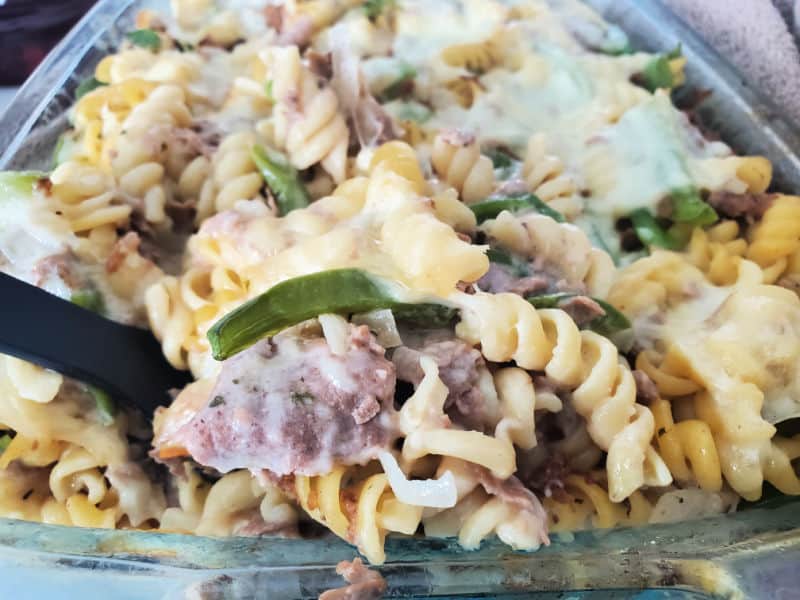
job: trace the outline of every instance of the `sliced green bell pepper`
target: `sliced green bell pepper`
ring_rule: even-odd
[[[327,313],[349,314],[366,312],[379,309],[392,309],[397,320],[406,320],[434,327],[449,323],[455,318],[455,310],[443,305],[433,304],[410,304],[398,299],[394,283],[359,269],[337,269],[294,278],[282,282],[223,317],[210,329],[207,336],[215,359],[223,360],[243,350],[264,337],[274,335],[285,329],[308,319]]]
[[[558,222],[562,223],[566,221],[563,215],[559,212],[552,208],[532,193],[523,195],[494,198],[489,198],[473,204],[469,206],[475,215],[479,224],[489,219],[496,218],[502,211],[507,210],[513,213],[528,211],[534,211],[549,217]]]
[[[116,410],[116,406],[113,400],[109,394],[103,390],[93,385],[87,385],[86,388],[93,398],[102,423],[106,426],[111,425],[114,421]]]
[[[620,331],[631,328],[631,324],[627,317],[612,305],[600,299],[592,298],[605,312],[605,314],[594,319],[588,325],[589,329],[607,337],[612,335]],[[578,295],[573,293],[556,293],[543,295],[527,297],[526,299],[536,308],[558,308],[561,303]]]
[[[311,199],[305,187],[300,180],[296,170],[283,155],[271,149],[258,145],[253,147],[251,154],[252,158],[269,188],[274,193],[281,217],[294,210],[307,207],[310,203]]]

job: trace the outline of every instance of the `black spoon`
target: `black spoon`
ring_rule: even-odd
[[[156,407],[170,402],[168,390],[183,387],[190,379],[189,373],[174,369],[164,358],[160,345],[149,331],[114,322],[6,274],[0,272],[0,297],[2,301],[0,312],[0,352],[29,361],[105,390],[117,401],[150,414]]]

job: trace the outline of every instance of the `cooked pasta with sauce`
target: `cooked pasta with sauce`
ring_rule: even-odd
[[[769,485],[785,494],[800,494],[794,460],[800,456],[800,440],[780,426],[800,413],[800,197],[769,192],[772,165],[760,156],[736,156],[725,143],[707,140],[670,98],[684,78],[681,50],[659,55],[634,51],[623,32],[577,0],[321,0],[272,3],[256,0],[173,0],[171,13],[141,12],[122,46],[98,63],[93,77],[80,86],[50,172],[0,172],[0,269],[116,321],[152,329],[171,365],[191,372],[194,380],[151,416],[127,411],[101,390],[12,357],[0,355],[0,516],[82,527],[132,528],[210,536],[295,536],[313,526],[351,542],[372,563],[384,562],[386,536],[455,537],[466,550],[493,536],[517,550],[533,550],[550,543],[549,533],[663,522],[733,511],[740,500],[757,501]]]

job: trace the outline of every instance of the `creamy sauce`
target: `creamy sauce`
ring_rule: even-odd
[[[754,384],[764,395],[761,413],[763,418],[773,424],[800,415],[800,299],[791,291],[774,286],[759,285],[729,288],[706,285],[695,287],[690,292],[695,296],[669,309],[661,316],[640,318],[635,324],[638,342],[653,347],[674,347],[688,360],[697,378],[711,389],[721,388],[726,382]]]

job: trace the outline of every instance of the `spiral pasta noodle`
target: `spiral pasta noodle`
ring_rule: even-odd
[[[779,195],[764,214],[760,222],[753,226],[749,233],[750,241],[747,250],[747,257],[761,266],[766,271],[775,273],[766,280],[771,281],[777,280],[785,269],[788,258],[800,249],[800,197],[787,195]]]
[[[431,159],[434,169],[444,181],[455,188],[467,204],[473,203],[485,198],[492,192],[494,185],[494,176],[492,162],[488,157],[481,155],[479,147],[474,137],[456,132],[449,134],[438,134],[434,140]]]
[[[291,0],[266,6],[230,0],[172,0],[170,15],[143,9],[119,49],[100,60],[91,78],[79,84],[55,153],[52,172],[0,172],[0,193],[9,201],[0,219],[0,270],[124,324],[150,327],[170,364],[196,378],[151,416],[131,412],[104,391],[10,356],[0,356],[0,516],[64,525],[217,536],[299,535],[310,521],[353,545],[375,564],[387,560],[387,535],[450,537],[469,550],[494,536],[515,550],[534,550],[549,543],[548,533],[668,522],[730,511],[739,499],[757,500],[766,482],[783,493],[800,495],[800,437],[779,436],[779,424],[800,413],[800,197],[768,193],[773,167],[765,157],[735,155],[723,141],[709,140],[671,100],[669,91],[684,80],[685,57],[633,51],[624,34],[577,0],[550,2]]]
[[[560,499],[548,498],[543,501],[550,517],[549,528],[555,532],[580,530],[590,528],[606,529],[618,526],[635,526],[647,523],[654,507],[642,492],[636,491],[623,503],[612,502],[606,490],[601,484],[603,480],[603,473],[596,473],[589,475],[571,475],[565,478],[564,485],[565,497]]]
[[[81,234],[89,234],[92,230],[108,226],[116,227],[126,223],[132,212],[131,206],[118,201],[113,191],[108,188],[113,188],[112,179],[97,168],[70,161],[62,164],[50,175],[53,185],[51,200],[53,212],[59,213],[67,220],[72,231]]]
[[[212,484],[206,483],[189,463],[184,463],[185,478],[177,480],[178,506],[166,508],[160,521],[161,530],[215,536],[240,535],[256,535],[267,532],[275,534],[289,532],[297,520],[297,514],[284,494],[273,485],[260,482],[247,471],[235,471],[225,475]]]
[[[603,337],[589,331],[581,332],[570,318],[560,310],[550,309],[537,311],[525,300],[514,294],[487,294],[479,292],[472,296],[460,295],[453,299],[462,307],[462,320],[456,328],[457,335],[472,344],[481,344],[482,352],[488,359],[499,362],[513,360],[522,368],[544,371],[549,377],[571,388],[576,409],[589,422],[589,433],[597,445],[608,452],[609,492],[613,501],[621,501],[646,483],[666,485],[671,480],[663,462],[650,444],[654,429],[653,416],[647,408],[636,403],[636,389],[629,367],[619,359],[616,347]]]
[[[576,193],[577,187],[573,178],[566,174],[563,162],[556,156],[547,152],[547,141],[544,134],[536,133],[529,139],[523,165],[522,175],[532,192],[546,202],[551,202],[559,198],[569,197]]]
[[[749,249],[746,240],[739,238],[739,225],[734,221],[725,221],[705,230],[698,228],[694,229],[687,249],[687,253],[690,261],[704,272],[710,281],[718,285],[730,285],[738,279],[739,263]]]
[[[655,419],[657,445],[661,455],[676,481],[685,482],[694,480],[700,488],[710,491],[719,491],[722,486],[722,476],[719,458],[711,431],[707,423],[698,419],[683,420],[677,423],[673,420],[672,409],[668,401],[663,399],[659,399],[650,405]]]
[[[547,265],[569,285],[577,289],[584,287],[595,297],[603,298],[607,295],[615,276],[615,268],[612,260],[608,254],[601,250],[593,247],[583,231],[573,225],[559,223],[547,216],[534,213],[515,215],[503,210],[496,219],[487,220],[479,229],[486,234],[489,239],[500,247],[538,263]]]
[[[543,509],[536,499],[531,500],[497,490],[478,475],[475,469],[466,462],[449,457],[442,460],[436,473],[451,472],[456,476],[459,500],[455,507],[423,517],[423,523],[426,535],[434,537],[457,537],[461,546],[470,549],[478,548],[481,542],[493,534],[513,548],[521,550],[534,550],[550,542],[542,526]]]
[[[293,165],[299,169],[306,169],[319,162],[337,183],[345,179],[346,172],[346,158],[349,135],[344,119],[340,112],[337,98],[330,86],[320,89],[315,78],[302,63],[296,45],[283,48],[272,48],[263,57],[271,77],[273,94],[276,99],[274,118],[274,132],[276,143],[285,148]]]
[[[396,499],[389,488],[387,477],[381,473],[370,476],[363,480],[346,485],[345,468],[339,467],[329,474],[312,478],[300,476],[296,477],[295,490],[300,504],[311,517],[325,525],[338,536],[356,545],[371,562],[379,564],[385,561],[384,540],[387,533],[393,531],[411,535],[417,530],[422,514],[421,507],[410,506]],[[353,497],[353,509],[347,509],[343,497]]]
[[[504,49],[497,35],[493,36],[482,42],[453,45],[443,49],[441,53],[442,60],[449,66],[462,68],[477,74],[482,74],[501,64],[504,58]]]
[[[231,208],[238,200],[252,200],[265,201],[261,192],[264,183],[251,157],[252,148],[257,144],[256,136],[249,132],[240,132],[226,137],[220,145],[211,162],[210,169],[211,176],[198,188],[198,181],[184,180],[182,175],[180,183],[186,186],[188,195],[194,192],[198,199],[196,221],[200,223],[211,215]]]

